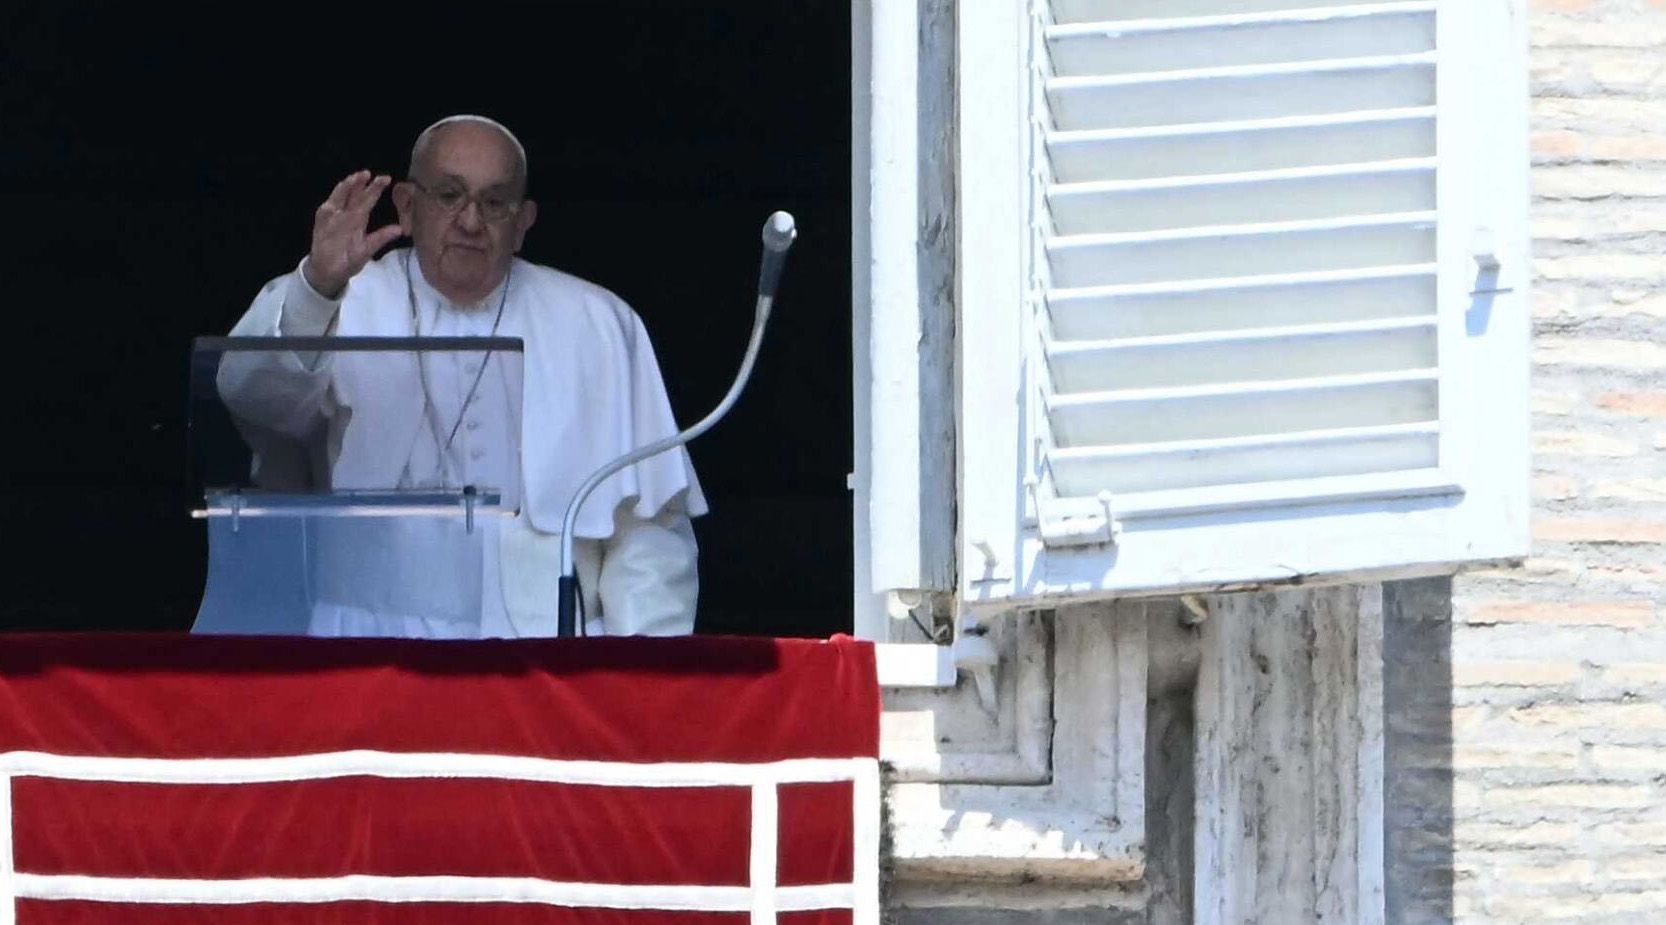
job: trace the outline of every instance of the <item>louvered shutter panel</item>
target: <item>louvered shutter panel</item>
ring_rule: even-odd
[[[1512,373],[1488,386],[1483,365],[1525,360],[1525,325],[1517,318],[1491,324],[1499,298],[1519,308],[1521,292],[1486,272],[1498,256],[1487,235],[1508,239],[1513,273],[1525,263],[1525,218],[1506,185],[1476,192],[1488,170],[1519,178],[1526,133],[1507,109],[1484,151],[1475,132],[1442,124],[1494,105],[1441,69],[1485,65],[1484,44],[1457,48],[1454,0],[1307,3],[1291,0],[1039,0],[1031,5],[1027,55],[1028,291],[1024,308],[1023,533],[1032,542],[1013,592],[1111,591],[1263,581],[1508,557],[1524,552],[1525,532],[1511,518],[1525,497],[1525,383]],[[1269,541],[1281,530],[1320,534],[1326,503],[1356,513],[1393,513],[1410,502],[1466,515],[1413,519],[1430,540],[1422,550],[1341,543],[1352,550],[1281,564],[1280,549],[1224,549],[1225,562],[1167,562],[1141,553],[1140,544],[1178,548],[1175,533],[1259,520]],[[1504,473],[1511,498],[1470,499],[1477,463],[1500,458],[1522,470]],[[1505,415],[1510,457],[1486,446],[1477,403]],[[1505,75],[1503,101],[1524,75]],[[1475,0],[1505,15],[1506,0]]]

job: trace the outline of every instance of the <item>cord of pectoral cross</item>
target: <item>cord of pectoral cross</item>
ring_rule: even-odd
[[[436,448],[436,461],[440,469],[442,486],[449,483],[450,451],[483,379],[486,367],[492,356],[492,350],[487,350],[463,399],[454,422],[442,444],[439,437],[440,423],[435,417],[439,412],[432,398],[426,368],[424,352],[418,350],[416,357],[420,386],[423,396],[423,414]],[[407,294],[414,332],[418,337],[422,337],[420,313],[415,296],[410,264],[413,252],[407,251],[404,257],[403,264],[407,286]],[[503,289],[489,336],[497,335],[505,309],[513,265],[503,280]],[[404,475],[409,476],[410,463],[407,459]]]

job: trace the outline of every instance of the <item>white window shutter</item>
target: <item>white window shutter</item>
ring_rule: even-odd
[[[1527,553],[1527,217],[1526,67],[1519,0],[1417,0],[1319,3],[1296,0],[1036,0],[1026,8],[962,5],[962,370],[1015,369],[1011,376],[962,377],[963,590],[972,601],[1235,588],[1269,582],[1424,574]]]

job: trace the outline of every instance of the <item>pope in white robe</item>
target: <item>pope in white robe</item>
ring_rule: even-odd
[[[391,180],[362,171],[343,180],[318,210],[310,252],[297,269],[266,284],[231,333],[236,336],[509,337],[524,341],[524,361],[503,353],[228,352],[218,372],[219,393],[237,419],[294,437],[325,432],[330,488],[339,491],[484,485],[498,488],[520,508],[514,518],[482,517],[469,529],[456,518],[348,518],[320,521],[309,536],[310,634],[458,638],[553,635],[562,517],[579,484],[606,461],[677,430],[646,329],[627,304],[601,286],[515,257],[537,211],[527,198],[525,150],[505,127],[478,116],[443,119],[418,136],[408,180],[392,186],[400,223],[370,232],[368,214]],[[692,632],[697,589],[696,552],[690,517],[705,513],[705,502],[688,456],[679,448],[634,465],[603,483],[578,512],[574,546],[588,633],[667,635]],[[370,257],[403,234],[413,245]]]

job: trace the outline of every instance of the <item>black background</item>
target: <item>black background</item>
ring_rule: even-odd
[[[291,270],[306,250],[313,209],[339,177],[361,167],[402,176],[415,132],[441,115],[476,111],[505,121],[529,148],[532,194],[542,209],[522,255],[599,282],[627,298],[648,325],[680,422],[702,416],[726,389],[749,329],[761,220],[776,207],[795,212],[801,230],[758,372],[736,412],[691,450],[714,512],[696,522],[702,553],[701,631],[817,635],[849,630],[851,519],[844,474],[850,469],[849,3],[610,0],[601,3],[383,5],[358,13],[235,3],[179,15],[130,4],[0,3],[0,310],[5,312],[5,465],[1,485],[5,629],[185,629],[193,619],[203,583],[204,531],[186,516],[184,407],[187,354],[192,335],[225,333],[267,279]]]

